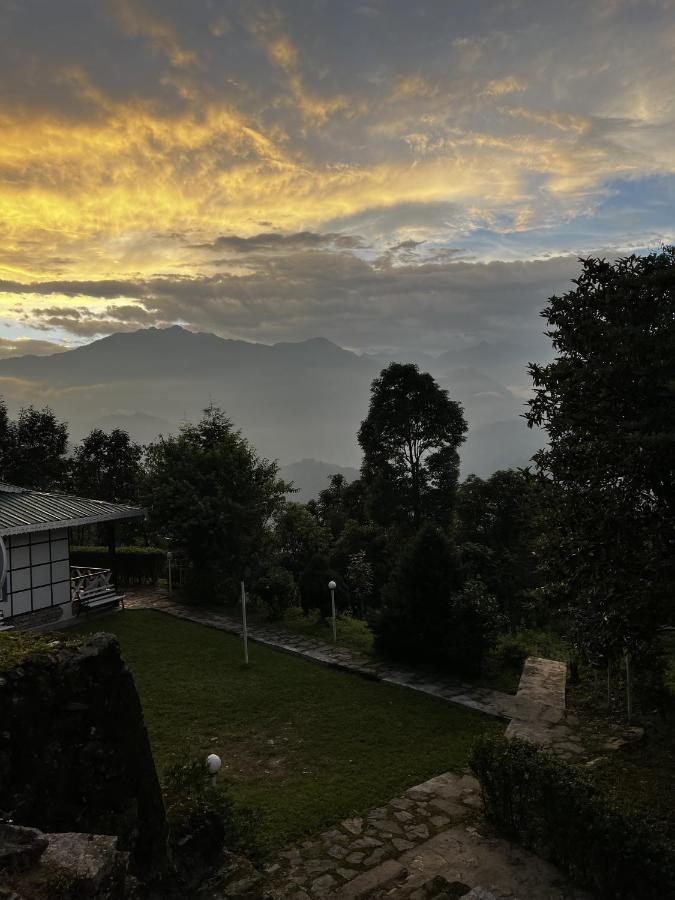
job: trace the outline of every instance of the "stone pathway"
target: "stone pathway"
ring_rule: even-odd
[[[271,624],[249,624],[248,635],[251,640],[308,660],[401,687],[417,691],[510,722],[506,732],[508,737],[518,737],[545,746],[564,757],[570,757],[584,751],[574,729],[565,720],[565,692],[566,670],[565,664],[552,660],[529,657],[526,661],[517,694],[513,695],[464,683],[454,679],[400,666],[394,667],[382,661],[372,659],[347,648],[288,632]],[[149,589],[128,594],[125,603],[125,608],[147,608],[237,635],[243,634],[240,621],[224,613],[182,604],[168,597],[163,590]]]
[[[556,868],[530,853],[501,840],[484,836],[479,831],[479,811],[481,803],[478,782],[469,775],[446,773],[410,789],[384,806],[370,810],[365,816],[349,818],[316,837],[282,852],[277,860],[265,868],[266,882],[258,885],[259,895],[274,900],[358,900],[365,897],[380,900],[425,900],[429,898],[466,897],[505,900],[588,900],[588,895],[571,887]],[[240,896],[240,886],[234,881],[225,887],[223,897]]]

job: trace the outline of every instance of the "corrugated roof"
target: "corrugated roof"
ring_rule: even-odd
[[[0,483],[0,535],[8,535],[40,531],[54,528],[67,527],[144,516],[146,512],[141,508],[57,493],[49,493],[20,488],[16,486]]]

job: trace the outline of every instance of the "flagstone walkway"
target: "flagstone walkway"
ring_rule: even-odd
[[[365,656],[345,647],[294,634],[274,625],[256,623],[248,627],[249,640],[325,665],[436,697],[447,702],[469,708],[508,722],[507,736],[530,740],[565,757],[581,754],[583,749],[575,730],[565,719],[565,691],[566,669],[564,664],[556,661],[529,657],[526,661],[517,694],[513,695],[465,683],[455,679],[388,663]],[[185,605],[169,597],[160,589],[147,589],[127,594],[125,608],[147,608],[241,636],[242,623],[230,615],[211,609]]]
[[[273,900],[321,900],[328,897],[338,900],[358,900],[366,897],[381,900],[425,900],[429,898],[517,898],[523,900],[587,900],[588,895],[572,887],[555,867],[530,853],[505,841],[481,834],[478,812],[481,806],[479,785],[471,775],[447,773],[410,789],[383,807],[372,809],[363,816],[349,818],[314,838],[282,852],[277,860],[265,868],[265,878],[259,885],[260,895]],[[239,896],[239,886],[236,879],[225,888],[224,897]]]

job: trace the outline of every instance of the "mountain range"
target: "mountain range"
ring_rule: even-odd
[[[287,479],[290,466],[301,499],[306,499],[326,484],[329,473],[345,469],[350,478],[361,462],[355,434],[368,409],[370,383],[390,360],[410,361],[406,354],[360,355],[322,338],[270,345],[222,338],[175,327],[118,333],[74,349],[49,355],[26,355],[0,360],[0,392],[13,414],[21,405],[51,406],[57,415],[69,423],[72,440],[77,440],[93,427],[127,429],[136,440],[146,443],[160,435],[175,432],[182,422],[193,421],[210,402],[220,406],[263,456],[280,459]],[[523,399],[501,379],[527,381],[523,374],[527,358],[523,349],[479,346],[415,361],[430,371],[453,398],[462,402],[471,428],[461,452],[463,475],[472,472],[484,476],[498,468],[527,464],[531,454],[543,444],[542,434],[528,430],[522,418]]]

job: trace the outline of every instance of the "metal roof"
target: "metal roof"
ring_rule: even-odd
[[[50,493],[26,489],[0,482],[0,535],[10,535],[110,521],[145,516],[145,510],[137,507],[111,503],[99,500],[87,499],[59,493]]]

